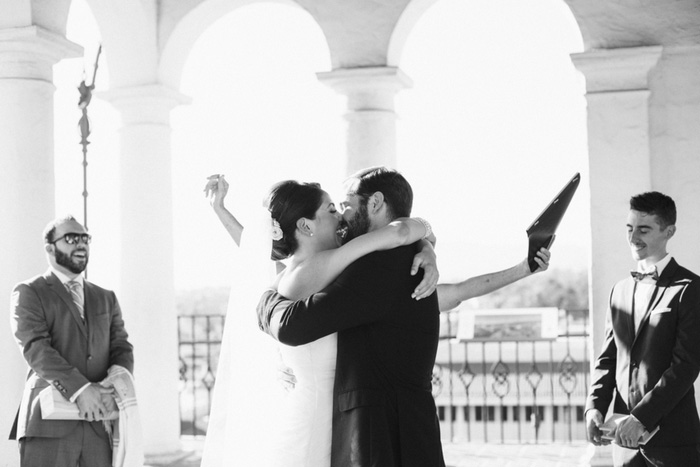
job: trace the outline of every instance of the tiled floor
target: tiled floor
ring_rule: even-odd
[[[573,445],[565,444],[515,445],[493,444],[474,444],[464,443],[448,445],[444,445],[444,453],[447,466],[454,467],[572,467],[587,466],[590,455],[589,447],[583,442]]]
[[[444,444],[444,452],[447,466],[452,467],[579,467],[587,465],[590,454],[588,446],[582,442],[574,444],[529,444],[525,445],[509,444],[476,444],[472,443]],[[178,455],[160,459],[149,459],[148,467],[200,467],[202,441],[186,439],[183,442],[184,451]]]

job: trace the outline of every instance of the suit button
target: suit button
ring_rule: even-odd
[[[93,356],[92,358],[92,355],[88,355],[88,360],[92,360]]]

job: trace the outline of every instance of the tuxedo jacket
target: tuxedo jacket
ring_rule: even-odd
[[[42,420],[38,394],[51,383],[66,399],[70,399],[81,387],[90,382],[99,382],[105,378],[110,365],[121,365],[133,373],[133,355],[115,293],[84,280],[84,322],[68,290],[54,274],[47,270],[45,274],[16,285],[12,293],[11,304],[12,329],[29,368],[16,422],[16,432],[11,439],[20,439],[24,437],[63,437],[76,428],[78,420]]]
[[[257,309],[261,329],[269,333],[270,318],[282,312],[278,340],[289,345],[304,344],[338,331],[337,357],[334,396],[331,465],[335,467],[395,466],[412,467],[444,467],[444,463],[435,403],[431,393],[431,381],[439,335],[439,312],[436,294],[416,302],[410,295],[420,280],[420,275],[410,277],[410,269],[416,249],[415,245],[370,254],[353,263],[329,286],[305,300],[291,301],[271,290],[264,294]]]
[[[606,335],[601,353],[595,364],[591,389],[585,409],[595,408],[605,415],[612,401],[615,413],[632,414],[650,431],[660,426],[659,432],[647,443],[648,447],[686,446],[700,443],[700,424],[695,400],[693,384],[700,371],[700,277],[679,265],[672,258],[658,279],[639,327],[635,333],[632,311],[632,304],[635,282],[631,277],[617,283],[612,290],[606,321]]]

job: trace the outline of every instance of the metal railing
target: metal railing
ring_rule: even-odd
[[[221,315],[180,315],[178,319],[179,364],[180,380],[180,408],[181,434],[197,436],[206,434],[207,419],[210,412],[213,387],[215,383],[225,317]]]
[[[457,341],[455,335],[457,313],[444,313],[437,359],[433,375],[433,390],[444,439],[453,441],[508,442],[569,442],[586,439],[583,412],[589,376],[588,341],[589,333],[588,310],[560,310],[559,338],[547,341],[507,341],[481,342]],[[223,331],[224,315],[183,315],[178,317],[180,373],[180,413],[182,434],[200,436],[205,434]]]
[[[585,440],[584,408],[589,376],[589,341],[588,310],[560,310],[558,338],[552,340],[530,341],[506,340],[488,341],[468,341],[456,339],[454,313],[447,313],[442,328],[441,340],[433,376],[433,394],[436,399],[443,437],[452,441],[507,442],[529,443]]]

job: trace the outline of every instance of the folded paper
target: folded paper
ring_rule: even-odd
[[[601,431],[603,431],[603,438],[614,441],[615,437],[615,431],[621,422],[631,415],[618,414],[616,413],[610,416],[601,427]],[[639,440],[639,444],[642,445],[646,444],[659,430],[659,425],[655,429],[650,432],[645,430]]]
[[[39,393],[39,401],[41,409],[42,418],[46,420],[83,420],[80,414],[77,404],[66,399],[63,396],[55,387],[49,385]],[[108,420],[118,419],[119,415],[119,411],[112,411],[103,419]]]

